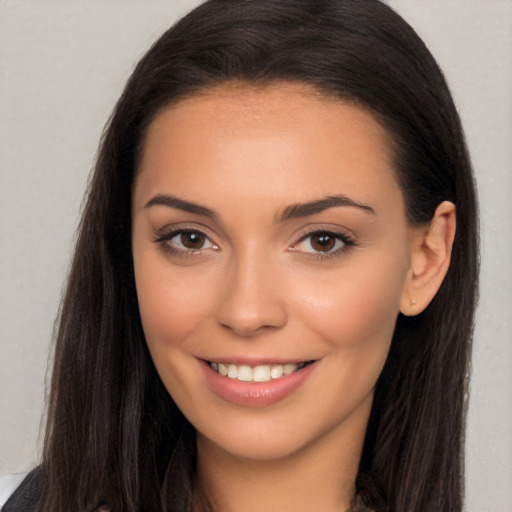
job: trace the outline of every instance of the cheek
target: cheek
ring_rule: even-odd
[[[177,404],[188,404],[192,410],[199,407],[192,391],[194,388],[189,365],[198,363],[190,354],[190,350],[200,341],[193,334],[204,319],[209,308],[208,297],[191,282],[186,276],[189,269],[176,273],[170,273],[168,263],[160,258],[140,259],[135,266],[135,273],[140,315],[147,345],[153,362],[164,385]]]
[[[148,344],[165,344],[171,346],[180,344],[187,338],[187,334],[199,324],[210,306],[206,290],[208,290],[207,276],[202,276],[198,279],[197,270],[186,268],[173,271],[172,267],[163,255],[145,257],[143,254],[139,259],[135,258],[135,276],[138,300],[142,323]],[[201,287],[197,286],[200,281]]]
[[[397,276],[397,272],[380,272],[375,268],[371,272],[364,267],[364,272],[352,267],[346,275],[342,268],[336,277],[332,276],[324,282],[317,281],[315,286],[303,286],[301,310],[304,331],[312,333],[315,339],[322,339],[327,353],[325,368],[329,375],[331,403],[346,404],[340,410],[340,414],[348,414],[348,411],[355,410],[374,388],[387,358],[397,318],[404,276]],[[319,396],[326,393],[325,387],[316,390]]]
[[[190,401],[194,398],[189,395],[187,383],[191,377],[185,369],[198,362],[191,358],[190,353],[201,340],[194,336],[211,309],[211,297],[205,292],[210,288],[208,275],[202,275],[198,281],[198,270],[185,267],[174,270],[163,254],[149,252],[134,255],[135,277],[140,314],[147,345],[156,368],[165,386],[177,402],[181,399],[173,393],[179,393],[182,401]]]
[[[309,328],[315,331],[337,348],[358,353],[364,351],[385,348],[386,354],[393,334],[406,275],[405,266],[399,264],[391,265],[385,258],[360,260],[361,265],[350,265],[326,276],[325,279],[307,280],[301,283],[302,293],[297,295],[303,317]]]

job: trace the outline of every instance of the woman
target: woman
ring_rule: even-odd
[[[238,1],[207,1],[164,34],[137,66],[107,126],[89,193],[60,320],[43,461],[3,509],[90,510],[103,506],[116,510],[240,510],[283,509],[359,510],[462,510],[462,448],[467,368],[475,297],[477,264],[476,203],[471,171],[458,117],[440,70],[412,29],[386,6],[376,1]]]

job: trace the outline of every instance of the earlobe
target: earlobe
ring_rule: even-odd
[[[411,243],[410,266],[405,287],[402,295],[400,311],[405,315],[412,316],[419,314],[427,307],[439,289],[448,271],[456,228],[456,209],[453,203],[444,200],[437,208],[429,225],[425,227],[415,228]]]

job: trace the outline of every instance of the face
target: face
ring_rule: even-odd
[[[133,254],[138,300],[147,344],[162,381],[178,406],[197,430],[200,442],[240,457],[267,459],[283,457],[336,436],[348,439],[364,435],[375,384],[385,362],[410,267],[410,229],[406,221],[402,195],[393,174],[389,136],[370,114],[355,105],[320,96],[306,86],[280,84],[258,89],[247,86],[225,86],[185,100],[161,112],[150,125],[133,195]]]

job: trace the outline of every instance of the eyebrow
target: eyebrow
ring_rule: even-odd
[[[217,216],[215,211],[207,207],[169,195],[157,195],[147,202],[144,208],[148,208],[159,205],[177,209],[190,213],[211,218],[216,218]]]
[[[288,206],[283,212],[281,216],[281,221],[286,221],[292,219],[304,217],[317,214],[330,208],[337,207],[354,207],[376,216],[375,210],[371,206],[355,201],[344,195],[335,195],[305,203],[300,203]]]
[[[375,210],[371,206],[355,201],[344,195],[335,195],[304,203],[298,203],[286,207],[281,216],[281,222],[293,219],[314,215],[333,207],[354,207],[376,216]],[[149,208],[153,206],[164,206],[181,210],[190,213],[211,218],[217,218],[218,216],[216,212],[208,207],[172,196],[159,194],[152,198],[145,204],[144,208]]]

